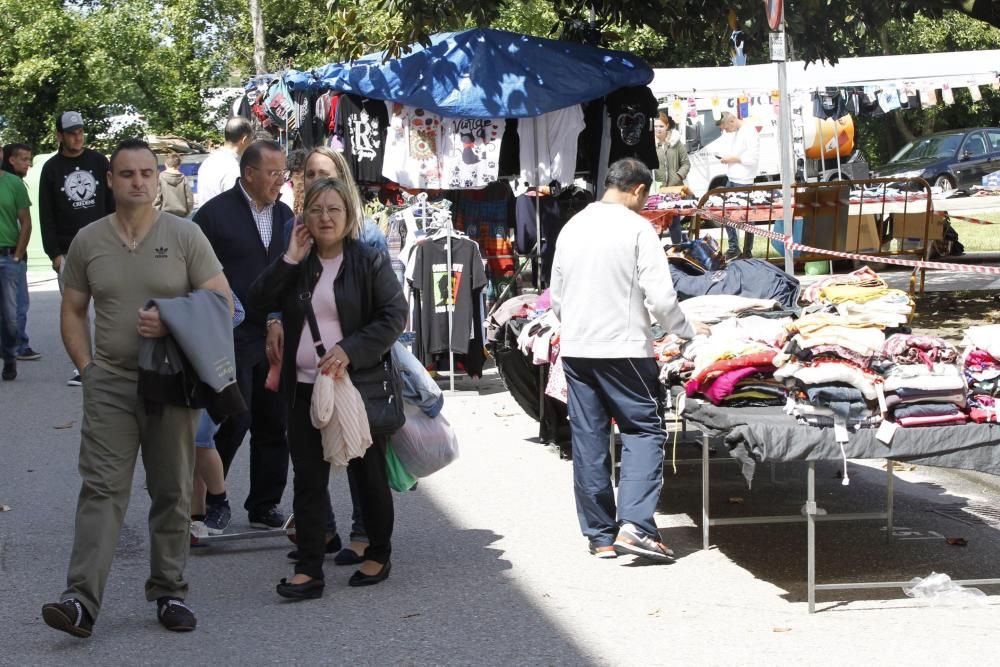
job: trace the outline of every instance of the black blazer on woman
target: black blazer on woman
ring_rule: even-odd
[[[351,360],[348,371],[360,371],[377,365],[403,331],[407,316],[407,307],[398,281],[387,259],[373,247],[345,238],[342,264],[334,282],[334,295],[344,338],[339,344]],[[314,247],[303,261],[296,265],[290,264],[280,256],[251,285],[246,306],[260,313],[281,311],[285,335],[281,376],[281,387],[290,406],[294,399],[296,376],[296,356],[301,335],[311,336],[300,299],[301,294],[311,294],[323,270]]]

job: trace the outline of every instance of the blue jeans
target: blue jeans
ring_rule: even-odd
[[[16,262],[10,255],[0,256],[0,345],[4,363],[16,361],[17,351],[17,293],[20,283],[26,280],[26,261]]]
[[[568,402],[572,441],[574,480],[577,512],[582,532],[594,546],[611,546],[617,534],[619,521],[631,523],[641,531],[658,540],[659,536],[653,517],[663,483],[663,450],[666,438],[661,421],[662,390],[655,361],[651,358],[592,359],[563,357],[568,390]],[[611,417],[615,419],[621,434],[622,448],[617,504],[612,484],[612,472],[609,445]]]
[[[30,302],[27,277],[26,276],[27,260],[26,257],[24,261],[25,267],[25,272],[22,279],[19,284],[17,294],[17,325],[18,329],[17,340],[17,350],[18,354],[24,353],[30,346],[29,339],[26,332],[26,323]]]

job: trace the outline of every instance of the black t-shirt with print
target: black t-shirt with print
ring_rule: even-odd
[[[424,355],[449,351],[448,326],[448,305],[447,236],[439,239],[422,243],[415,249],[413,273],[413,285],[420,295],[420,336]],[[474,337],[473,327],[480,327],[482,322],[474,322],[474,300],[478,300],[480,292],[487,282],[479,246],[472,240],[461,238],[452,238],[452,258],[451,287],[454,300],[451,343],[449,349],[458,354],[466,354],[469,349],[469,343]]]
[[[356,180],[360,182],[383,182],[382,173],[386,133],[388,125],[388,112],[384,101],[363,98],[353,95],[342,95],[337,108],[336,125],[337,131],[343,138],[344,154]]]
[[[45,253],[51,258],[66,254],[77,232],[86,225],[115,211],[115,202],[106,182],[110,164],[105,156],[86,147],[81,155],[71,158],[58,152],[46,161],[42,168],[38,193],[40,225]]]
[[[605,99],[610,121],[610,145],[609,164],[623,158],[630,157],[639,159],[651,169],[658,169],[658,159],[656,154],[653,121],[657,117],[658,109],[656,98],[648,87],[644,86],[620,88]]]

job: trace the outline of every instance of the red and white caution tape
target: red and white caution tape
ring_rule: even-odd
[[[759,236],[771,239],[784,244],[787,249],[794,251],[802,251],[812,254],[870,262],[897,265],[925,269],[953,271],[957,272],[1000,275],[1000,267],[940,262],[897,258],[893,256],[878,256],[816,248],[793,241],[793,237],[768,229],[759,229],[754,225],[738,221],[730,220],[719,214],[711,211],[699,211],[698,214],[703,218]]]
[[[935,213],[940,217],[947,217],[951,220],[957,220],[967,222],[974,224],[990,225],[995,224],[1000,224],[998,222],[964,216],[953,215],[943,211]]]

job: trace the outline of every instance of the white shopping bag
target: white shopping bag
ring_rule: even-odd
[[[448,465],[458,457],[458,445],[457,438],[449,422],[440,414],[433,418],[428,417],[420,408],[404,402],[405,424],[391,438],[392,448],[408,473],[418,478],[428,476]]]

